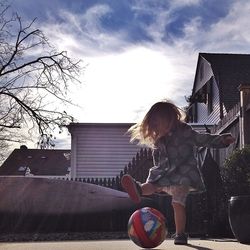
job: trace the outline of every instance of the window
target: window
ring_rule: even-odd
[[[205,86],[201,88],[197,93],[195,97],[196,102],[201,103],[207,103],[207,90]]]
[[[204,63],[202,62],[201,61],[199,73],[200,80],[201,82],[204,76]]]
[[[212,113],[213,109],[213,78],[211,78],[207,84],[207,101],[208,115]]]

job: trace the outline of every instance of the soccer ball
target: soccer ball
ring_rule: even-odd
[[[145,207],[135,211],[131,216],[128,222],[128,234],[130,239],[137,245],[144,248],[153,248],[158,246],[166,239],[167,231],[165,223],[165,218],[162,213],[155,209],[150,207]]]

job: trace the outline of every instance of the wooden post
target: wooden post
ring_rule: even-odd
[[[250,144],[250,85],[241,85],[239,86],[240,94],[240,124],[239,122],[240,128],[240,148],[244,148],[245,145]]]

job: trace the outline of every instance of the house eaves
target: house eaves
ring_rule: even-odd
[[[234,106],[239,102],[240,98],[239,91],[238,89],[240,85],[250,85],[250,54],[230,54],[204,53],[200,53],[198,63],[201,57],[206,59],[206,60],[211,66],[212,71],[220,92],[220,100],[224,105],[227,112]]]

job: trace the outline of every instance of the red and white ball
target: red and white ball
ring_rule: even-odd
[[[153,248],[158,246],[165,240],[167,235],[167,231],[165,222],[165,218],[161,212],[153,208],[149,207],[145,207],[135,211],[131,216],[128,222],[128,234],[130,239],[137,245],[144,248]]]

